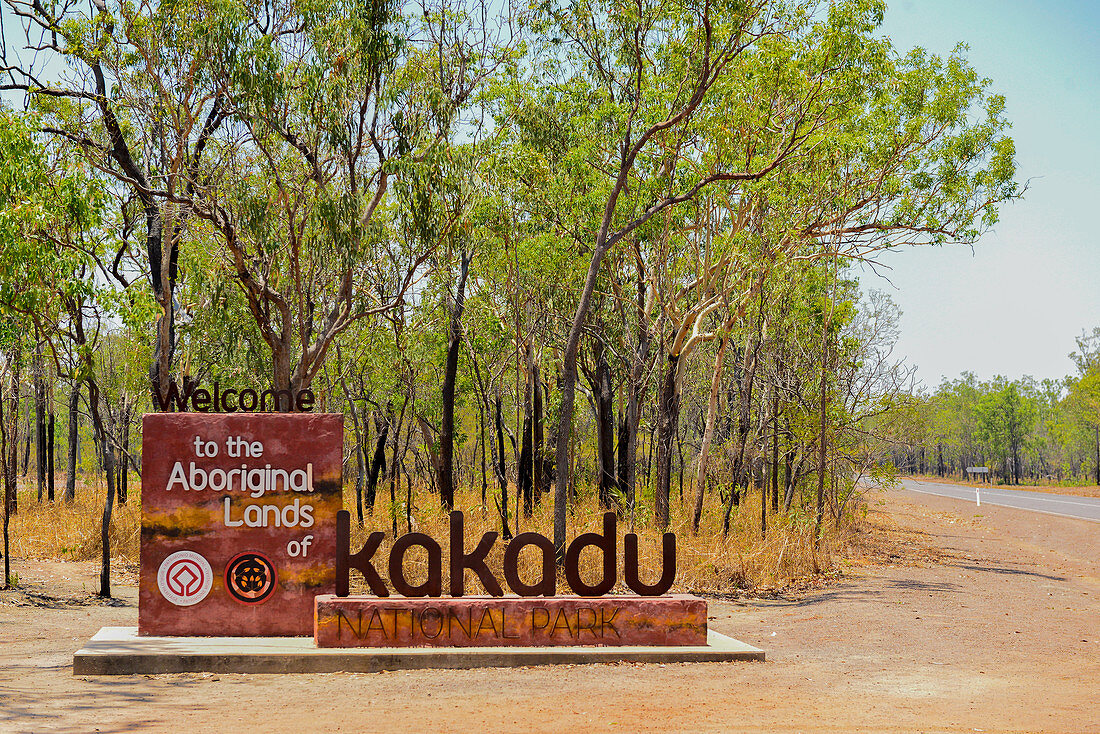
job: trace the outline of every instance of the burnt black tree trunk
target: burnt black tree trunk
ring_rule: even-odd
[[[89,347],[84,327],[84,314],[82,304],[75,300],[70,300],[67,308],[72,323],[74,344],[83,362],[81,370],[86,376],[84,380],[88,390],[88,404],[97,443],[103,447],[101,458],[107,485],[107,492],[101,522],[101,563],[99,596],[106,598],[111,597],[110,566],[110,527],[115,499],[115,477],[114,454],[107,446],[107,435],[101,410],[101,394],[94,376],[94,350]]]
[[[11,388],[7,410],[4,405],[4,395],[0,393],[0,442],[0,470],[2,470],[4,506],[3,521],[3,551],[4,567],[2,588],[8,588],[11,580],[10,557],[10,536],[9,531],[10,517],[16,510],[16,482],[18,447],[18,422],[19,390],[21,366],[21,352],[17,344],[8,355],[11,374]]]
[[[103,466],[107,484],[107,495],[105,500],[101,523],[101,563],[99,596],[106,598],[111,597],[110,567],[110,528],[116,491],[115,480],[115,460],[114,453],[107,445],[107,437],[100,409],[100,392],[94,378],[89,377],[84,380],[88,386],[89,406],[98,441],[104,448],[102,454]]]
[[[450,315],[448,335],[448,344],[442,389],[442,415],[440,431],[440,449],[437,482],[441,503],[446,510],[451,511],[454,505],[454,412],[455,392],[459,352],[461,344],[461,322],[463,314],[465,286],[471,258],[464,250],[459,255],[460,271]]]
[[[373,456],[367,476],[364,501],[367,513],[372,513],[376,498],[376,491],[377,481],[381,470],[385,469],[385,448],[390,428],[393,422],[392,408],[387,413],[385,420],[379,428]]]
[[[121,434],[121,444],[119,452],[119,480],[117,484],[118,502],[123,505],[128,500],[128,481],[130,466],[130,447],[131,425],[135,405],[133,400],[124,397],[119,429]]]
[[[772,423],[771,479],[772,491],[771,501],[773,518],[779,510],[779,414],[780,408],[779,391],[773,388]]]
[[[759,351],[763,336],[765,290],[760,286],[759,306],[755,333],[743,353],[743,366],[739,371],[735,370],[735,379],[738,389],[738,413],[737,418],[738,446],[734,466],[731,492],[725,507],[723,518],[723,535],[728,534],[732,509],[739,501],[739,487],[743,477],[747,477],[746,464],[746,449],[750,427],[752,397],[759,358]],[[747,487],[748,479],[744,481]]]
[[[593,363],[591,368],[581,365],[591,390],[592,404],[596,426],[598,486],[598,500],[601,509],[616,509],[616,494],[618,486],[616,474],[614,396],[611,381],[611,372],[607,357],[607,350],[602,338],[597,337],[592,344],[591,350]],[[597,323],[597,331],[602,333],[603,323]]]
[[[512,536],[508,522],[508,492],[505,459],[505,447],[502,414],[501,398],[499,392],[495,395],[494,406],[495,441],[494,458],[494,466],[500,489],[500,501],[499,505],[502,524],[502,538],[509,541]]]
[[[0,588],[6,589],[10,588],[11,575],[10,560],[10,519],[11,509],[10,504],[7,500],[8,496],[8,484],[9,476],[7,456],[8,458],[8,450],[9,426],[6,419],[3,397],[0,394],[0,469],[2,469],[4,489],[3,526],[3,579]]]
[[[544,431],[543,394],[540,370],[536,361],[532,361],[531,366],[533,385],[532,426],[532,478],[534,501],[536,508],[541,503],[542,497],[547,490],[545,483]]]
[[[25,447],[24,452],[22,474],[23,479],[27,476],[29,467],[30,455],[30,451],[33,440],[32,431],[30,421],[29,415],[26,428]]]
[[[47,487],[47,497],[48,501],[53,502],[55,498],[55,479],[54,464],[55,456],[54,447],[55,417],[54,413],[51,409],[48,416],[46,435],[46,465]]]
[[[35,422],[36,430],[35,435],[36,455],[37,495],[38,502],[42,503],[46,482],[46,472],[47,452],[46,448],[47,432],[45,415],[46,411],[46,388],[44,363],[41,342],[39,342],[35,350],[33,365],[33,382],[35,409]]]
[[[517,469],[518,490],[522,496],[523,517],[531,517],[534,505],[533,496],[533,458],[532,454],[533,434],[533,396],[535,380],[531,368],[532,359],[531,354],[531,347],[528,343],[526,347],[526,357],[527,371],[524,398],[524,409],[522,427],[521,446]]]
[[[637,322],[637,342],[632,356],[626,402],[619,426],[617,481],[626,507],[633,507],[635,502],[637,467],[638,432],[640,420],[641,392],[643,388],[646,363],[649,357],[650,338],[647,324],[646,301],[646,282],[644,273],[639,266],[636,279],[637,287],[636,316]]]

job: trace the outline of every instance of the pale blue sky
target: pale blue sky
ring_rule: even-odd
[[[962,40],[970,46],[969,59],[979,73],[992,79],[994,90],[1004,95],[1016,145],[1019,178],[1031,182],[1025,199],[1004,207],[1000,223],[971,249],[964,247],[923,248],[884,254],[889,284],[866,272],[860,277],[865,286],[888,291],[903,310],[898,352],[918,367],[918,376],[929,388],[968,369],[984,379],[1000,374],[1007,376],[1061,377],[1074,371],[1067,354],[1075,348],[1074,336],[1100,325],[1100,237],[1093,217],[1100,214],[1100,74],[1100,2],[1013,2],[985,0],[900,0],[891,4],[882,31],[902,50],[918,45],[944,55]]]

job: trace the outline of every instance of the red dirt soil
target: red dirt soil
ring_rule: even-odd
[[[133,586],[120,586],[118,601],[103,603],[94,598],[95,568],[85,563],[17,563],[24,589],[0,593],[0,731],[270,731],[678,731],[693,732],[1007,731],[1100,732],[1100,524],[997,507],[976,508],[955,500],[894,490],[871,494],[868,526],[855,543],[847,569],[840,579],[772,599],[711,600],[712,627],[768,651],[767,663],[554,666],[530,668],[311,675],[179,675],[73,678],[71,654],[102,626],[136,624],[136,595]]]

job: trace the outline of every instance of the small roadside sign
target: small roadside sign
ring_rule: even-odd
[[[966,472],[971,475],[977,475],[981,478],[988,479],[989,467],[985,466],[975,466],[973,467],[967,467]],[[976,504],[980,507],[980,492],[976,487]],[[985,474],[985,477],[981,476]]]

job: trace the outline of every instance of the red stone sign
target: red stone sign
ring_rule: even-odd
[[[705,646],[707,642],[707,601],[690,595],[669,595],[660,597],[617,596],[524,598],[512,597],[413,598],[354,596],[319,596],[316,601],[315,641],[318,647],[476,647],[599,646],[645,645],[654,646]]]
[[[342,474],[343,416],[336,414],[255,414],[161,413],[143,417],[141,565],[139,599],[139,634],[203,636],[308,636],[314,631],[314,597],[335,591],[336,514],[342,507]]]

